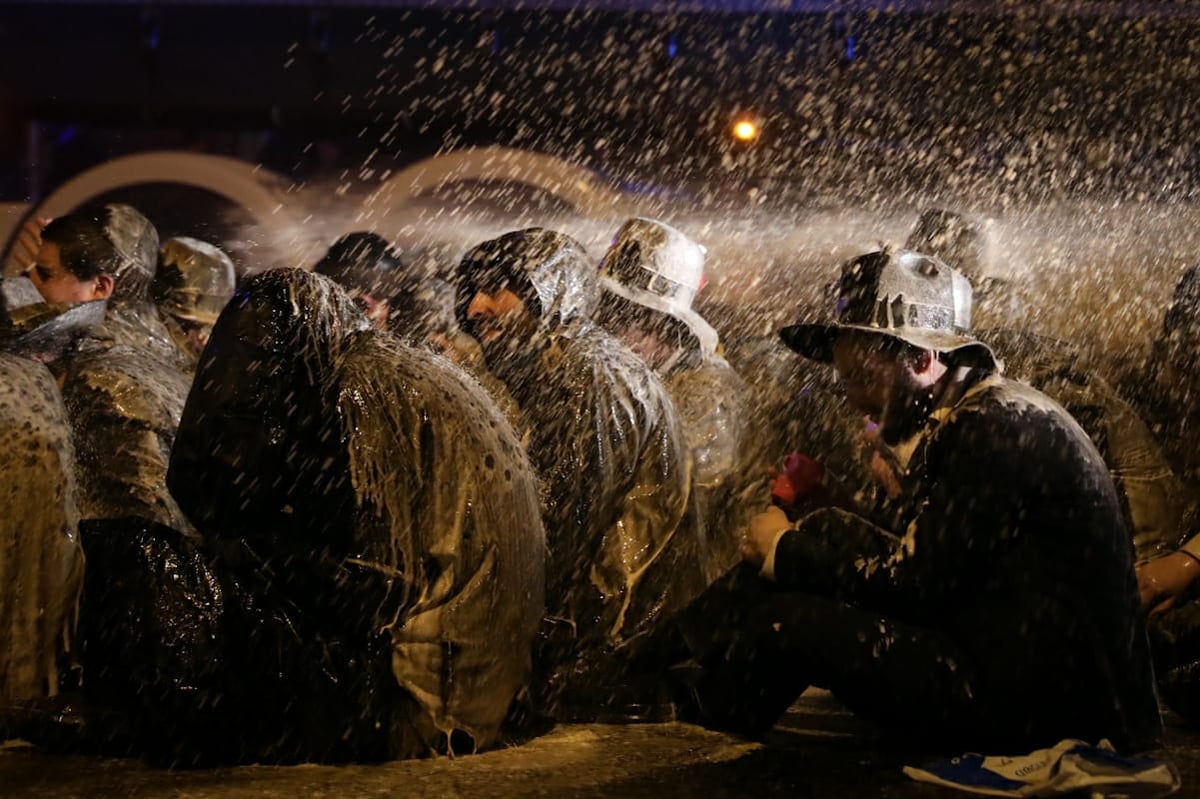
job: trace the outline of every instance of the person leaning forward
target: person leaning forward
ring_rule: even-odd
[[[690,605],[644,655],[671,664],[681,714],[711,726],[752,734],[765,732],[808,684],[828,688],[854,712],[912,740],[976,751],[1027,750],[1069,738],[1108,739],[1122,749],[1151,747],[1162,731],[1129,544],[1115,489],[1102,459],[1078,424],[1046,395],[1002,377],[991,350],[969,335],[971,288],[963,276],[935,258],[904,251],[870,253],[843,266],[834,323],[799,324],[780,331],[785,343],[805,357],[833,365],[844,382],[849,401],[878,424],[881,437],[899,457],[900,495],[886,528],[843,508],[820,508],[792,523],[777,507],[754,518],[742,547],[742,563]]]

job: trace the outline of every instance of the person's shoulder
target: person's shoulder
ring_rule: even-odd
[[[983,458],[988,450],[1042,450],[1051,438],[1056,439],[1058,449],[1070,448],[1075,444],[1084,445],[1088,440],[1087,435],[1063,406],[1041,391],[1025,383],[993,374],[965,394],[940,424],[935,437],[941,441],[968,446]]]

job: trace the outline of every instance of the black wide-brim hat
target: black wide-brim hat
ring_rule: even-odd
[[[921,349],[954,354],[959,362],[995,367],[996,359],[990,348],[970,334],[971,286],[963,275],[935,258],[910,251],[891,252],[883,251],[861,256],[843,265],[833,323],[798,323],[780,330],[780,337],[789,348],[810,359],[824,363],[832,363],[834,344],[840,335],[855,331],[891,337]]]

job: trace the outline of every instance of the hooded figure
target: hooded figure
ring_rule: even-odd
[[[760,733],[777,719],[806,683],[826,687],[856,712],[907,737],[945,747],[1029,751],[1067,738],[1108,739],[1122,749],[1151,747],[1162,733],[1146,638],[1138,603],[1128,536],[1108,470],[1084,431],[1061,407],[1035,389],[999,376],[991,349],[970,334],[971,291],[966,278],[932,257],[906,252],[863,255],[843,267],[834,322],[798,324],[780,331],[786,344],[809,359],[834,365],[845,384],[849,402],[878,423],[881,436],[898,456],[899,500],[891,520],[879,520],[841,508],[820,508],[792,523],[776,508],[752,519],[744,553],[747,563],[716,584],[677,620],[674,656],[699,663],[686,682],[694,718],[712,725]]]
[[[560,233],[534,228],[505,235],[472,248],[459,266],[458,309],[460,324],[482,342],[487,363],[511,390],[531,426],[530,454],[544,485],[543,515],[548,537],[546,613],[552,626],[540,650],[545,710],[564,715],[560,692],[582,717],[593,714],[609,700],[602,692],[620,666],[611,653],[654,627],[664,614],[683,605],[701,586],[701,554],[705,548],[693,509],[690,465],[686,445],[672,405],[659,379],[638,357],[588,320],[596,298],[595,271],[581,245]]]
[[[115,255],[112,275],[114,284],[112,296],[109,300],[105,331],[113,343],[139,349],[177,369],[188,368],[188,360],[176,347],[152,299],[151,288],[156,274],[159,252],[159,239],[157,231],[148,219],[133,207],[122,204],[109,204],[95,212],[95,218],[102,223],[105,237]]]
[[[187,525],[165,487],[167,460],[188,387],[180,353],[170,341],[153,305],[147,299],[158,239],[147,220],[128,206],[107,206],[97,209],[86,209],[55,219],[43,229],[38,261],[30,275],[43,296],[55,296],[65,283],[81,288],[103,287],[108,298],[103,324],[76,338],[66,353],[53,359],[52,369],[61,380],[63,398],[72,424],[79,469],[81,518],[85,520],[135,517],[185,530]],[[80,315],[98,306],[90,303],[79,308]],[[96,292],[67,292],[75,298]]]
[[[0,516],[3,520],[0,543],[0,629],[5,643],[0,656],[0,701],[35,699],[55,694],[59,688],[59,659],[71,647],[84,563],[78,539],[74,455],[65,411],[55,380],[43,365],[6,353],[0,354],[0,386],[6,398],[0,404],[0,453],[6,488],[0,492]]]
[[[691,306],[702,285],[706,250],[675,228],[652,219],[632,218],[621,227],[600,266],[600,284],[603,295],[596,321],[647,361],[662,378],[679,415],[693,457],[695,482],[703,520],[710,531],[715,561],[708,565],[709,577],[716,577],[736,561],[736,533],[745,521],[747,481],[752,483],[745,429],[747,387],[720,353],[717,333]]]
[[[544,544],[534,477],[512,431],[475,385],[446,362],[371,331],[367,320],[330,280],[299,270],[275,270],[252,277],[223,312],[199,365],[172,460],[169,483],[204,537],[201,543],[159,538],[155,546],[187,565],[198,547],[210,556],[144,605],[137,622],[105,640],[105,702],[127,709],[143,746],[166,747],[173,761],[377,760],[439,752],[466,753],[493,746],[511,702],[529,683],[531,643],[541,616]],[[94,629],[121,627],[130,599],[119,594],[98,599]],[[200,602],[163,601],[193,592]]]
[[[171,338],[182,353],[194,363],[198,358],[222,309],[233,294],[237,278],[233,262],[222,250],[208,243],[187,237],[177,237],[168,240],[162,247],[159,265],[152,288],[154,299],[164,316]]]

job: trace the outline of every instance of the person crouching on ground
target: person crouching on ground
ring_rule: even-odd
[[[1102,459],[1079,425],[1043,393],[1001,377],[991,350],[969,335],[971,291],[965,277],[934,258],[910,252],[877,252],[844,265],[833,324],[799,324],[780,332],[786,344],[809,359],[832,364],[844,382],[850,403],[877,421],[883,441],[898,455],[899,501],[889,530],[846,508],[819,508],[792,523],[777,507],[755,517],[743,546],[744,564],[713,585],[680,616],[654,656],[661,662],[691,661],[688,669],[674,669],[684,715],[711,726],[753,734],[767,730],[808,684],[827,687],[854,712],[906,737],[952,748],[1034,748],[1067,738],[1108,739],[1123,749],[1152,746],[1162,731],[1128,539],[1115,489]]]

